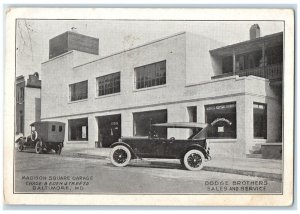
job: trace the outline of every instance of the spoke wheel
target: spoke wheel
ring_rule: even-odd
[[[198,150],[189,150],[185,155],[183,160],[184,162],[184,166],[189,170],[194,170],[192,171],[201,170],[203,167],[205,158],[202,152]]]
[[[18,144],[17,151],[19,152],[23,151],[24,147],[22,144]]]
[[[35,146],[35,151],[37,154],[41,154],[43,150],[43,144],[41,140],[37,141],[37,142]]]
[[[129,150],[129,149],[124,146],[119,145],[119,146],[114,147],[111,152],[110,157],[112,164],[116,166],[121,167],[125,166],[130,162],[131,158],[131,154]]]

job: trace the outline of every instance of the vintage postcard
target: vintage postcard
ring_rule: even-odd
[[[294,11],[289,9],[126,9],[9,8],[6,13],[5,43],[6,47],[5,76],[5,97],[4,184],[5,204],[105,205],[119,205],[268,206],[290,206],[293,202],[293,168],[294,142],[293,138],[294,74]]]

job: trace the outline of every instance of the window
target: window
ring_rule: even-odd
[[[254,138],[259,138],[266,139],[267,137],[267,108],[266,104],[256,103],[254,103],[253,106],[254,127]]]
[[[163,61],[159,62],[143,66],[135,68],[135,81],[136,89],[145,88],[160,85],[166,84],[166,61]]]
[[[167,121],[167,110],[157,110],[153,111],[141,112],[133,113],[133,135],[136,136],[149,136],[149,135],[151,124],[164,123],[168,122]],[[157,127],[155,130],[159,137],[164,138],[168,137],[167,136],[167,129],[163,127]]]
[[[20,110],[19,115],[19,126],[17,128],[17,132],[20,133],[24,133],[24,115],[22,110]]]
[[[80,82],[73,84],[72,83],[69,87],[70,93],[70,101],[74,101],[78,100],[87,99],[88,97],[88,80]]]
[[[23,103],[24,101],[24,87],[20,87],[17,92],[17,97],[16,95],[17,101],[17,103]]]
[[[188,114],[189,120],[189,122],[197,122],[197,106],[189,106],[191,107],[187,107]],[[197,130],[195,129],[190,129],[189,132],[189,136],[196,134],[197,134]]]
[[[226,56],[228,57],[224,57],[222,60],[222,69],[223,73],[229,73],[233,72],[233,57],[231,56]]]
[[[62,132],[62,126],[59,126],[59,132]]]
[[[56,131],[55,130],[55,125],[52,125],[52,132]]]
[[[260,66],[260,64],[262,57],[262,51],[260,50],[256,51],[254,51],[240,55],[237,55],[236,58],[237,59],[236,64],[236,70],[239,71],[250,69],[252,69]]]
[[[69,136],[68,136],[70,141],[87,141],[88,139],[88,118],[83,118],[79,119],[73,119],[68,121],[69,129]]]
[[[205,106],[206,122],[212,126],[210,130],[209,128],[208,134],[208,138],[236,138],[236,104],[234,103],[223,103],[221,104],[209,105]]]
[[[283,46],[276,46],[274,47],[266,48],[265,59],[267,61],[267,65],[280,64],[283,62]]]
[[[103,76],[97,78],[97,92],[98,96],[102,96],[104,95],[116,93],[120,92],[120,72],[116,72],[118,73],[115,73]]]

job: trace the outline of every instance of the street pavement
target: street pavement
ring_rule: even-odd
[[[282,160],[265,159],[257,158],[248,158],[226,157],[222,157],[218,155],[214,155],[210,161],[206,161],[202,170],[228,173],[261,177],[267,178],[280,181],[282,180]],[[111,148],[73,148],[65,147],[63,151],[62,150],[62,155],[67,156],[76,157],[95,158],[102,159],[109,158],[111,150]],[[164,168],[168,165],[172,167],[178,167],[179,160],[173,159],[150,159],[142,159],[147,160],[149,164],[157,165],[161,164]]]
[[[109,194],[113,193],[122,194],[137,194],[141,193],[150,194],[160,194],[164,193],[171,194],[195,193],[204,194],[228,194],[239,193],[243,194],[266,193],[280,193],[282,188],[282,183],[279,181],[258,177],[202,170],[200,171],[190,171],[183,169],[179,163],[167,164],[156,164],[152,162],[140,160],[134,160],[126,167],[116,167],[112,165],[108,159],[93,159],[81,157],[71,157],[62,155],[50,154],[36,154],[32,151],[25,151],[21,152],[15,152],[15,193],[31,192],[38,193],[90,193]]]

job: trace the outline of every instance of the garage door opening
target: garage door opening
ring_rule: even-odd
[[[149,111],[143,112],[133,113],[133,118],[134,122],[133,133],[134,136],[149,136],[149,135],[151,124],[162,123],[166,123],[167,121],[167,110],[157,110],[155,111]],[[160,128],[161,129],[157,130],[157,134],[161,137],[167,137],[167,129],[165,128]]]
[[[98,125],[98,145],[95,147],[108,147],[113,143],[118,141],[118,140],[121,136],[121,114],[119,114],[115,115],[103,116],[97,117]]]

